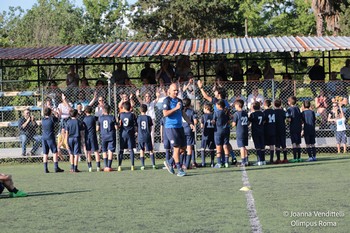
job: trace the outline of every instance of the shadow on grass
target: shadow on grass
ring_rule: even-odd
[[[38,192],[29,192],[27,197],[25,198],[31,197],[44,196],[57,195],[61,195],[77,193],[90,192],[92,191],[90,190],[78,190],[80,191],[75,191],[59,192],[44,191]],[[10,198],[7,193],[7,195],[2,194],[1,196],[0,194],[0,199],[6,198]]]

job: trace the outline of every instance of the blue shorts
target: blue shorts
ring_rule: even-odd
[[[292,144],[301,144],[301,132],[296,132],[298,133],[292,132],[291,131],[290,136]]]
[[[138,148],[143,151],[153,151],[153,146],[151,141],[147,142],[139,142],[138,144]]]
[[[242,148],[248,146],[248,138],[237,138],[237,146],[238,148]]]
[[[278,148],[286,148],[286,136],[284,135],[276,135],[276,141],[275,146]]]
[[[317,142],[315,141],[316,135],[313,134],[313,135],[304,134],[305,144],[308,145],[313,145]]]
[[[136,146],[135,135],[130,135],[126,133],[124,133],[121,135],[120,142],[120,149],[134,149]]]
[[[186,142],[187,146],[194,145],[195,145],[194,134],[190,135],[186,135]]]
[[[220,145],[228,145],[229,143],[229,138],[230,134],[226,131],[222,131],[224,132],[216,132],[214,133],[214,137],[215,145],[219,146]]]
[[[265,140],[265,145],[269,146],[270,145],[275,145],[276,143],[276,139],[275,135],[265,135],[264,142]]]
[[[336,140],[337,144],[347,144],[347,139],[345,131],[336,131]]]
[[[0,194],[3,192],[4,188],[3,184],[0,182]]]
[[[79,138],[68,138],[68,143],[69,149],[71,153],[71,154],[76,155],[80,155],[81,153],[81,142]]]
[[[262,135],[253,135],[253,140],[255,148],[256,149],[264,149],[265,147],[264,136]]]
[[[186,138],[184,133],[184,129],[182,127],[180,128],[165,128],[164,130],[164,134],[166,134],[172,148],[173,147],[186,147]]]
[[[207,148],[211,150],[215,149],[215,144],[213,139],[202,139],[201,144],[201,149],[205,149]]]
[[[97,138],[96,134],[95,136],[93,136],[85,137],[85,142],[86,150],[88,151],[92,151],[94,152],[99,150]]]
[[[108,141],[102,140],[101,145],[103,154],[104,153],[109,151],[114,152],[115,152],[116,148],[116,139],[111,140],[113,141]]]
[[[57,147],[56,140],[54,139],[42,139],[42,144],[43,154],[47,155],[49,154],[49,150],[51,150],[52,153],[57,153]]]

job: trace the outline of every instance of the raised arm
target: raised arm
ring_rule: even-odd
[[[197,84],[199,89],[200,89],[201,93],[203,97],[204,98],[210,102],[212,102],[212,97],[211,97],[204,91],[203,84],[201,80],[198,80]]]

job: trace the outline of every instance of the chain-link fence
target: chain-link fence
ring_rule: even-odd
[[[82,111],[86,105],[91,105],[95,111],[95,116],[100,116],[102,104],[109,104],[112,109],[112,113],[117,117],[122,102],[129,100],[132,105],[134,114],[139,115],[139,108],[142,103],[148,106],[147,114],[152,118],[154,125],[152,132],[152,137],[158,158],[163,158],[164,147],[161,141],[162,102],[167,95],[168,86],[150,85],[140,87],[130,86],[98,85],[94,87],[61,89],[56,86],[51,86],[42,90],[19,92],[6,92],[0,93],[1,104],[0,111],[1,115],[0,132],[0,157],[25,157],[42,154],[40,142],[42,108],[49,107],[60,113],[61,120],[68,118],[69,107],[62,99],[62,93],[66,96],[69,105]],[[200,122],[203,111],[203,105],[217,97],[218,89],[224,90],[226,100],[230,106],[232,112],[236,111],[233,104],[236,99],[243,99],[245,110],[250,111],[252,103],[256,101],[263,103],[265,99],[275,100],[279,98],[285,111],[288,107],[288,97],[295,95],[298,101],[297,105],[302,108],[302,102],[306,100],[311,102],[312,109],[316,114],[316,146],[319,152],[336,152],[336,140],[335,133],[337,129],[336,121],[340,113],[339,105],[343,111],[346,125],[346,134],[348,134],[348,128],[347,124],[350,114],[348,99],[348,84],[342,81],[316,82],[307,83],[291,80],[287,76],[281,81],[267,80],[260,82],[227,82],[207,83],[203,85],[205,96],[199,89],[195,80],[190,80],[189,82],[179,83],[179,98],[189,98]],[[57,124],[56,133],[61,149],[61,159],[67,159],[67,152],[60,141],[60,124]],[[200,150],[201,133],[200,124],[196,126],[196,149]],[[231,128],[231,144],[234,150],[238,150],[235,140],[235,128]],[[288,122],[286,127],[287,135],[287,147],[291,148]],[[30,123],[31,127],[21,128],[27,121],[28,117],[31,117]],[[253,142],[249,141],[248,149],[253,149]],[[119,142],[117,137],[117,154],[119,147]],[[301,146],[305,149],[305,144],[303,140]],[[39,155],[37,160],[41,161]]]

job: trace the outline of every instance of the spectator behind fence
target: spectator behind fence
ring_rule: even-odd
[[[320,129],[324,129],[326,127],[327,119],[327,115],[328,101],[327,97],[324,92],[323,89],[321,89],[319,94],[315,99],[315,105],[317,113],[318,114],[316,115],[321,117],[321,120]]]
[[[222,81],[226,82],[227,81],[228,81],[227,69],[227,65],[225,60],[223,59],[221,59],[217,65],[215,69],[216,78],[217,76],[221,77]]]
[[[26,147],[28,142],[33,141],[35,142],[31,151],[28,155],[32,155],[31,156],[35,155],[35,154],[39,147],[41,143],[41,136],[35,134],[38,127],[38,125],[36,121],[35,120],[34,116],[32,116],[29,109],[27,109],[23,111],[23,116],[19,119],[18,126],[20,131],[20,135],[19,138],[21,142],[22,152],[22,156],[26,156]]]
[[[336,87],[337,83],[341,82],[337,78],[338,73],[336,72],[331,72],[329,80],[326,85],[326,91],[328,96],[335,96],[336,92]]]
[[[101,79],[97,80],[97,81],[95,85],[95,91],[97,96],[101,96],[105,99],[106,99],[108,91],[108,87],[107,89],[105,82]]]
[[[134,94],[132,92],[129,97],[128,94],[126,92],[122,92],[120,95],[121,100],[120,101],[118,104],[119,113],[123,112],[124,111],[123,106],[124,103],[126,102],[130,102],[131,108],[131,113],[133,110],[134,105],[135,107],[135,103],[133,99]]]
[[[221,76],[217,75],[215,78],[215,80],[212,90],[214,92],[219,89],[224,88],[224,83],[225,85],[223,78]]]
[[[232,91],[234,92],[234,96],[229,100],[229,103],[231,107],[234,111],[236,111],[235,106],[235,102],[238,100],[242,100],[243,102],[243,104],[242,109],[245,110],[246,108],[246,104],[247,100],[243,95],[242,97],[241,90],[242,89],[236,88]]]
[[[191,72],[189,72],[187,76],[187,79],[188,81],[184,83],[182,90],[184,92],[184,96],[190,99],[192,103],[193,104],[194,104],[195,96],[195,85],[193,77],[193,73]]]
[[[253,86],[252,93],[248,96],[247,105],[248,111],[251,110],[251,107],[253,103],[258,102],[259,102],[261,106],[262,105],[264,101],[264,97],[260,94],[259,95],[258,88],[257,86]]]
[[[147,63],[144,63],[144,69],[141,70],[140,77],[141,81],[145,82],[146,79],[148,82],[148,84],[156,84],[156,74],[155,69],[150,67],[150,63],[149,62],[145,62]]]
[[[233,64],[232,75],[232,81],[233,81],[235,86],[240,89],[243,89],[244,81],[244,72],[239,61],[240,60],[235,60]]]
[[[51,98],[52,102],[52,106],[55,108],[57,108],[58,104],[62,102],[62,98],[61,97],[63,92],[61,90],[58,86],[56,81],[50,81],[48,85],[47,92],[47,96]]]
[[[74,65],[70,65],[69,68],[69,73],[67,74],[66,81],[67,90],[66,91],[66,95],[72,100],[74,100],[76,98],[78,91],[80,77],[79,76],[75,71],[75,67]]]
[[[81,80],[79,88],[79,92],[83,92],[85,97],[85,98],[90,99],[93,93],[93,91],[90,86],[88,81],[84,76]]]
[[[175,74],[177,78],[186,81],[188,81],[187,76],[190,71],[191,73],[191,66],[189,56],[181,56],[177,58],[176,65]]]
[[[311,78],[310,88],[312,92],[314,97],[318,96],[317,95],[316,87],[318,87],[322,88],[325,80],[325,72],[324,67],[320,65],[320,60],[319,58],[315,58],[313,66],[309,68],[308,73],[310,80]]]
[[[166,59],[162,62],[160,70],[158,70],[156,75],[156,79],[160,84],[160,80],[163,80],[163,82],[165,85],[169,85],[172,83],[172,79],[173,79],[175,75],[173,67],[171,65],[169,60],[167,59]]]
[[[118,63],[117,65],[117,69],[114,71],[113,71],[111,79],[111,84],[120,85],[126,85],[127,80],[129,80],[129,77],[126,71],[124,70],[123,69],[123,65],[122,63]]]
[[[260,80],[262,76],[262,72],[258,65],[256,61],[253,61],[251,67],[246,70],[245,74],[247,77],[247,95],[250,95],[252,91],[252,85],[253,85]]]
[[[271,94],[272,92],[272,83],[274,80],[275,70],[271,65],[269,60],[267,60],[266,59],[265,64],[263,71],[263,75],[264,79],[263,84],[263,89],[264,97],[266,98],[268,97],[267,94],[268,89],[271,89]],[[273,97],[275,97],[277,88],[276,87],[274,84],[273,89],[274,87],[273,93]]]
[[[349,81],[350,79],[350,59],[346,59],[345,66],[341,68],[340,73],[342,80],[347,81]]]

